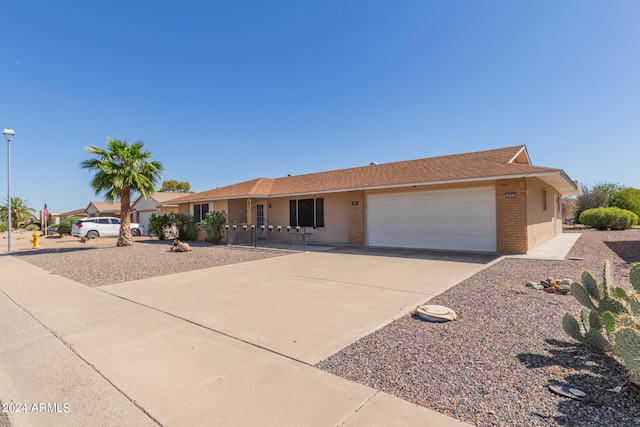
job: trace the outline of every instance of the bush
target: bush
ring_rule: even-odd
[[[638,215],[630,211],[614,207],[612,208],[599,208],[589,209],[581,213],[579,218],[579,222],[585,225],[601,230],[606,230],[610,228],[613,230],[620,230],[627,229],[638,223]]]
[[[72,224],[78,220],[79,219],[83,218],[83,216],[73,216],[66,218],[61,221],[61,222],[58,226],[58,232],[61,236],[65,235],[69,235],[71,234],[71,230]]]
[[[640,190],[635,188],[623,188],[612,193],[608,201],[608,207],[616,207],[627,210],[633,212],[637,215],[640,215]]]
[[[7,229],[7,225],[6,223],[2,223],[1,225],[0,223],[0,232],[5,232]]]
[[[198,232],[196,226],[195,218],[190,215],[175,213],[159,215],[152,214],[149,221],[148,232],[152,235],[158,236],[160,240],[165,240],[167,237],[165,231],[174,225],[177,230],[180,239],[186,241],[193,241],[197,239]]]
[[[203,220],[203,225],[207,236],[206,240],[211,243],[218,244],[221,242],[223,233],[223,228],[227,221],[227,216],[225,211],[215,211],[213,212],[208,212],[204,221]]]
[[[28,224],[23,228],[27,231],[40,231],[41,228],[39,224],[38,223],[34,223],[32,224]]]

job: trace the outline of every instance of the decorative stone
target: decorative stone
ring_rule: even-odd
[[[549,288],[544,288],[544,291],[548,293],[554,293],[556,292],[556,288],[552,287],[547,287]]]
[[[554,281],[555,279],[552,277],[548,277],[544,280],[550,283]]]
[[[568,278],[562,278],[560,282],[561,285],[571,285],[573,282],[573,280]]]
[[[544,289],[544,286],[543,286],[539,284],[534,284],[533,283],[532,288],[536,290],[540,290]]]
[[[534,282],[527,282],[525,286],[528,287],[532,287],[537,284]]]
[[[569,292],[570,290],[570,286],[563,284],[556,287],[556,291],[557,291],[560,293],[565,294]]]
[[[550,286],[550,282],[546,280],[542,280],[540,281],[540,285],[541,285],[545,288],[549,288]]]
[[[192,249],[189,244],[185,242],[181,242],[178,246],[180,252],[185,252],[192,251]]]

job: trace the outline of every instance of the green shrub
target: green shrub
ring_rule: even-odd
[[[612,192],[608,201],[608,207],[616,207],[627,210],[633,212],[637,215],[640,215],[640,189],[632,188],[625,188]]]
[[[73,216],[66,218],[61,221],[61,222],[58,226],[58,232],[61,236],[64,235],[70,235],[71,233],[71,228],[74,222],[75,222],[79,219],[83,218],[83,216]]]
[[[0,232],[5,232],[7,229],[7,224],[5,223],[1,223],[0,226]]]
[[[585,225],[601,230],[606,230],[610,228],[613,230],[620,230],[627,229],[638,223],[638,215],[630,211],[613,207],[608,208],[599,208],[589,209],[581,213],[579,218],[579,222]]]
[[[23,228],[27,231],[40,231],[41,228],[39,224],[38,223],[34,223],[32,224],[28,224]]]
[[[180,239],[186,241],[196,241],[198,233],[196,226],[195,218],[193,216],[179,213],[169,213],[171,214],[158,215],[152,214],[149,221],[148,232],[152,235],[156,235],[161,240],[165,240],[166,236],[164,230],[173,225],[177,228]]]
[[[607,230],[609,226],[609,220],[608,216],[606,212],[607,208],[593,208],[584,211],[580,214],[579,219],[579,223],[601,230]]]
[[[215,211],[213,212],[208,212],[205,219],[202,223],[204,227],[207,236],[206,240],[211,243],[218,244],[221,242],[223,233],[223,228],[227,221],[227,216],[225,211]]]

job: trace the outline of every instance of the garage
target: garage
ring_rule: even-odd
[[[158,212],[152,211],[147,211],[143,212],[139,212],[138,215],[138,221],[137,221],[143,229],[144,230],[144,234],[147,234],[149,229],[148,224],[149,224],[149,220],[152,214]]]
[[[497,248],[495,187],[491,186],[486,187],[382,194],[372,194],[367,196],[366,213],[368,246],[496,252]]]

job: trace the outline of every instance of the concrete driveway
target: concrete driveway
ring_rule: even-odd
[[[484,268],[495,257],[490,255],[459,255],[419,251],[389,251],[361,250],[348,253],[340,252],[306,252],[288,256],[201,270],[101,287],[104,291],[171,314],[210,329],[311,365],[315,364],[346,346],[409,312],[419,305]]]
[[[430,257],[425,253],[386,256],[379,252],[343,253],[311,252],[95,288],[47,272],[11,256],[0,257],[0,326],[5,332],[0,344],[0,399],[4,402],[49,403],[69,411],[8,413],[13,426],[117,425],[326,426],[394,425],[461,426],[465,424],[393,396],[338,377],[310,366],[381,326],[406,313],[438,293],[485,267],[494,257]]]

